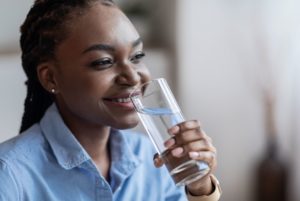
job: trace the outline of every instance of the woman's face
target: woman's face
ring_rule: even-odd
[[[77,123],[96,126],[109,126],[121,129],[133,127],[138,123],[138,118],[133,106],[128,97],[134,88],[148,81],[150,76],[148,71],[142,60],[144,55],[143,50],[143,46],[139,35],[134,27],[125,15],[117,7],[108,7],[97,3],[86,11],[82,16],[72,20],[69,26],[69,34],[66,40],[59,45],[55,54],[57,62],[54,72],[57,92],[56,101],[64,118],[67,122],[72,124]]]

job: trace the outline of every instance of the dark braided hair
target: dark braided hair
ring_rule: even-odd
[[[42,62],[55,58],[55,51],[57,47],[67,36],[67,25],[70,20],[74,19],[74,17],[82,14],[84,10],[90,7],[94,2],[100,2],[108,7],[114,4],[111,0],[36,0],[34,4],[31,8],[23,24],[20,29],[21,33],[20,44],[22,52],[22,65],[27,77],[26,86],[27,84],[27,96],[24,105],[24,112],[21,125],[20,132],[22,132],[27,129],[40,120],[49,106],[53,103],[54,99],[53,95],[43,88],[38,79],[37,72],[37,66]]]

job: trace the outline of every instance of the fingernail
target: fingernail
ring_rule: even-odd
[[[171,151],[173,156],[177,157],[181,155],[183,152],[184,151],[182,147],[178,147],[176,148]]]
[[[175,140],[176,139],[172,138],[168,140],[164,143],[164,144],[166,148],[169,148],[175,144]]]
[[[156,159],[155,157],[154,162],[156,165],[159,163],[159,159],[157,158]]]
[[[159,157],[159,154],[157,153],[155,153],[153,157],[153,160]]]
[[[188,153],[190,158],[194,159],[199,157],[200,154],[197,152],[190,152]]]

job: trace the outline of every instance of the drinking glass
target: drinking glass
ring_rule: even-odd
[[[163,78],[158,78],[144,84],[140,87],[136,89],[131,93],[130,97],[140,119],[142,124],[150,138],[158,153],[164,162],[174,181],[177,186],[186,185],[201,178],[209,172],[209,168],[206,162],[193,160],[187,154],[179,158],[172,156],[171,151],[164,146],[164,142],[173,137],[166,131],[170,128],[180,123],[185,121],[182,113],[165,79]]]

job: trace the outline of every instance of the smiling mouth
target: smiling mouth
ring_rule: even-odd
[[[116,96],[117,97],[104,98],[104,100],[113,102],[118,103],[126,103],[131,102],[131,97],[136,97],[141,95],[141,92],[134,92],[132,93],[125,94],[123,95],[118,96],[120,97]]]
[[[120,109],[122,108],[126,110],[130,110],[130,111],[134,109],[134,106],[130,98],[129,97],[127,98],[107,98],[103,99],[106,104],[112,106],[114,108],[120,108]]]
[[[118,106],[126,108],[130,108],[130,109],[134,108],[133,104],[131,100],[130,96],[132,97],[136,97],[142,94],[139,92],[136,93],[131,93],[133,94],[128,93],[128,94],[121,95],[118,97],[103,98],[103,100],[107,102],[108,103],[115,105],[113,106]]]
[[[105,100],[117,103],[126,103],[131,102],[131,100],[128,96],[128,98],[120,98],[106,99],[108,98],[104,99]]]

